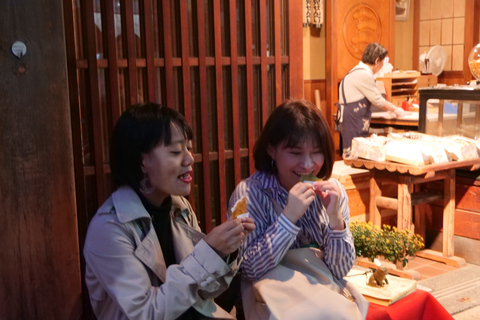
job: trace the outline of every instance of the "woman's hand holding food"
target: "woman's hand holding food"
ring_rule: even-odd
[[[283,211],[283,213],[291,222],[296,223],[304,214],[310,205],[313,201],[315,197],[315,193],[314,189],[312,185],[308,183],[299,182],[292,187],[289,192],[287,203]]]
[[[319,195],[329,217],[329,225],[332,230],[343,230],[345,226],[342,214],[339,207],[340,197],[341,192],[338,186],[330,181],[316,181],[314,184],[315,193]]]
[[[247,235],[255,229],[254,219],[247,217],[238,219],[229,220],[216,227],[205,237],[205,241],[223,258],[237,250],[243,243]]]

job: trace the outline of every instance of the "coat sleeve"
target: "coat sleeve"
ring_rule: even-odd
[[[165,282],[159,286],[152,285],[152,271],[145,266],[137,257],[135,239],[126,226],[118,223],[113,214],[103,214],[95,217],[90,224],[85,243],[84,252],[87,267],[86,282],[94,309],[98,308],[96,313],[109,308],[109,304],[115,304],[128,319],[175,319],[192,306],[206,297],[216,296],[226,288],[221,284],[225,283],[224,276],[232,272],[231,268],[215,253],[205,241],[198,242],[191,253],[179,264],[170,266],[167,270]]]

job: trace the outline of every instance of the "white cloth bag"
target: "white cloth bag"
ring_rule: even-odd
[[[367,314],[369,304],[361,294],[353,285],[344,280],[336,280],[323,261],[323,252],[315,248],[302,248],[289,250],[279,265],[265,274],[261,279],[253,283],[245,278],[242,279],[242,298],[245,317],[248,320],[263,320],[268,319],[283,320],[315,320],[323,319],[348,320],[365,319]]]

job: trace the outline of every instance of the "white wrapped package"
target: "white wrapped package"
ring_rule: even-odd
[[[399,162],[414,165],[427,165],[433,163],[440,163],[449,162],[450,160],[443,146],[439,137],[425,138],[417,134],[412,137],[404,137],[397,134],[389,135],[390,140],[387,145],[386,156],[387,160]]]
[[[422,150],[421,146],[417,144],[410,141],[395,140],[388,141],[386,148],[386,159],[390,161],[398,162],[417,166],[431,164],[431,158],[426,154]]]
[[[385,137],[381,137],[371,136],[373,137],[365,138],[357,137],[352,140],[352,154],[353,158],[360,158],[377,161],[386,161],[386,143],[387,139]]]
[[[452,158],[452,160],[462,161],[463,160],[469,160],[479,158],[480,146],[480,141],[459,136],[447,136],[442,139],[444,147],[449,154]]]

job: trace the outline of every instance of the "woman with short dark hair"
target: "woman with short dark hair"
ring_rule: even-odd
[[[330,279],[341,279],[351,270],[355,257],[355,250],[352,236],[349,229],[349,210],[346,192],[338,180],[331,178],[334,161],[334,149],[333,140],[328,124],[318,108],[304,100],[288,100],[276,108],[269,117],[254,147],[255,167],[258,171],[238,184],[230,199],[230,207],[245,196],[247,200],[247,211],[255,221],[257,227],[247,238],[241,250],[243,252],[242,275],[250,283],[254,283],[273,272],[290,250],[307,247],[319,248],[324,257],[315,257],[315,264],[324,264]],[[332,312],[336,314],[334,319],[360,319],[360,314],[357,305],[336,292],[327,290],[322,293],[321,302],[310,310],[309,319],[330,319]],[[242,294],[246,319],[278,318],[258,312],[263,307],[273,309],[273,305],[263,305],[249,302],[252,294]],[[294,297],[289,295],[287,284],[279,280],[277,296],[283,294],[276,301],[285,304]],[[284,276],[290,280],[291,273]],[[299,320],[303,317],[297,314]]]
[[[189,195],[193,176],[192,129],[181,113],[155,103],[133,105],[121,115],[113,131],[111,155],[112,176],[118,188],[98,210],[89,225],[84,248],[86,267],[85,279],[94,313],[98,319],[179,319],[232,318],[227,312],[214,303],[213,299],[226,290],[237,271],[240,260],[237,253],[247,234],[255,228],[252,218],[230,220],[213,229],[207,236],[202,233],[190,203],[183,197]]]

